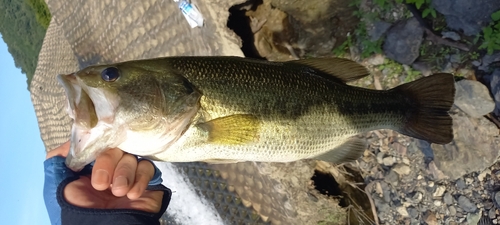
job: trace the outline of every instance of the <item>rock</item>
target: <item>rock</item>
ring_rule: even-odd
[[[424,221],[429,225],[436,225],[438,224],[436,216],[434,212],[428,212],[426,216],[424,217]]]
[[[450,206],[448,209],[450,213],[450,216],[455,216],[457,212],[456,208],[454,206]]]
[[[352,33],[359,23],[359,18],[352,14],[357,8],[350,4],[351,0],[337,0],[333,1],[315,0],[264,0],[265,5],[268,1],[271,6],[281,10],[291,16],[287,21],[292,25],[294,33],[294,38],[305,51],[304,54],[311,54],[315,56],[331,54],[332,49],[340,45],[347,39],[348,33]]]
[[[437,180],[449,179],[449,176],[445,175],[442,171],[438,169],[434,161],[431,161],[428,165],[430,173],[432,174],[434,179]]]
[[[392,166],[395,162],[395,161],[394,157],[391,156],[383,158],[383,164],[386,166]]]
[[[481,211],[477,213],[471,213],[467,214],[467,223],[470,225],[474,225],[478,224],[479,221],[481,217]]]
[[[453,1],[445,0],[433,0],[431,5],[439,12],[445,16],[447,24],[451,29],[463,31],[466,35],[470,36],[478,34],[484,26],[488,24],[491,20],[490,14],[500,9],[500,2],[497,0],[479,0],[475,1],[465,0],[457,0]]]
[[[436,200],[435,199],[434,204],[435,206],[440,207],[442,205],[442,201]]]
[[[368,35],[370,36],[370,40],[373,41],[378,41],[386,32],[391,26],[392,24],[389,23],[384,21],[375,21],[372,25],[368,30]]]
[[[451,31],[446,31],[441,33],[443,38],[447,38],[455,41],[459,41],[461,39],[460,35],[455,32]]]
[[[458,82],[457,81],[455,86],[456,88],[455,100],[454,104],[469,115],[475,118],[479,118],[493,111],[495,107],[495,104],[489,93],[488,88],[479,82],[471,80],[462,80]]]
[[[477,212],[476,211],[477,209],[476,205],[471,202],[470,199],[462,195],[458,198],[458,203],[461,208],[465,211],[471,213]]]
[[[496,212],[495,208],[493,208],[489,210],[488,213],[488,217],[491,219],[495,219],[496,217]]]
[[[381,54],[376,54],[366,59],[366,63],[370,65],[381,65],[385,63],[385,56]]]
[[[397,173],[402,176],[410,174],[411,170],[409,166],[404,164],[399,163],[394,166],[392,170],[396,172]]]
[[[382,198],[376,197],[373,198],[374,202],[374,203],[376,207],[380,214],[381,213],[382,213],[386,211],[390,210],[390,208],[389,204],[385,202]]]
[[[493,201],[494,205],[498,208],[500,208],[500,192],[495,192],[493,195]]]
[[[453,129],[454,139],[451,143],[444,145],[432,144],[431,146],[434,152],[434,161],[438,169],[451,179],[456,179],[468,173],[481,171],[495,163],[500,153],[500,140],[498,128],[491,122],[485,118],[472,118],[468,116],[460,110],[452,108],[450,112],[453,119]]]
[[[396,61],[403,64],[410,65],[418,58],[419,54],[419,50],[423,37],[424,30],[423,29],[415,18],[410,18],[410,19],[399,22],[391,28],[388,32],[383,46],[383,50],[387,57]]]
[[[413,207],[408,207],[407,210],[408,214],[411,218],[415,219],[417,218],[419,214],[418,210]]]
[[[397,206],[396,210],[401,216],[405,217],[409,217],[409,215],[406,208],[402,206],[398,207]]]
[[[397,174],[392,170],[385,176],[384,180],[394,186],[395,186],[399,183],[399,179]]]
[[[463,189],[467,188],[466,187],[465,183],[463,179],[458,179],[455,184],[457,188],[462,190]]]
[[[500,116],[500,69],[495,69],[491,75],[490,87],[495,101],[496,103],[495,107],[494,112],[495,115]]]
[[[427,77],[428,76],[432,75],[432,67],[429,63],[422,61],[416,61],[412,64],[412,68],[421,72],[423,76]]]
[[[418,148],[423,153],[425,157],[431,159],[431,160],[434,159],[434,153],[431,147],[431,143],[428,142],[424,140],[417,139],[415,143]]]
[[[414,196],[415,203],[417,203],[421,202],[423,198],[423,194],[421,192],[417,192]]]
[[[483,181],[485,177],[489,174],[491,174],[491,170],[489,169],[485,169],[485,170],[478,175],[477,174],[477,178],[479,181]]]
[[[378,163],[381,164],[383,164],[383,158],[384,160],[383,156],[384,158],[384,153],[380,152],[378,153],[376,158]]]
[[[447,192],[444,194],[443,201],[446,203],[444,204],[451,205],[453,204],[453,198],[451,194],[449,193],[451,192]]]
[[[441,185],[439,186],[438,186],[433,194],[433,197],[442,197],[445,191],[446,191],[446,187]]]

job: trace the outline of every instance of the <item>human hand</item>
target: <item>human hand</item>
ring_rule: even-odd
[[[117,209],[117,208],[134,209],[150,212],[159,212],[163,196],[163,191],[151,191],[145,190],[155,171],[154,167],[150,161],[144,160],[138,162],[136,157],[119,149],[115,148],[101,153],[96,159],[93,168],[91,177],[83,176],[67,185],[64,190],[64,198],[71,204],[86,208]],[[69,151],[70,144],[67,142],[59,147],[47,153],[47,158],[58,156],[66,157]]]

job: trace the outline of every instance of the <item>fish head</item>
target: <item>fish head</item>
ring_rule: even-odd
[[[67,98],[67,109],[69,117],[73,119],[70,142],[71,140],[70,151],[66,159],[66,165],[74,171],[79,171],[86,165],[94,161],[99,154],[108,149],[117,147],[132,154],[144,156],[152,156],[177,140],[189,126],[199,107],[199,99],[202,95],[185,78],[156,64],[141,62],[131,62],[109,65],[100,65],[88,67],[75,73],[57,76],[59,83],[64,87]],[[146,145],[152,148],[144,149]]]

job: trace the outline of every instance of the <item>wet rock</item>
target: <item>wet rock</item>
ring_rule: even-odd
[[[477,208],[475,204],[470,201],[470,199],[462,195],[458,198],[458,203],[461,208],[465,211],[471,213],[476,212]]]
[[[478,34],[484,26],[488,24],[491,20],[490,14],[500,9],[500,1],[496,0],[479,0],[475,1],[465,0],[457,0],[453,1],[445,0],[433,0],[432,5],[436,10],[445,16],[448,27],[452,29],[462,31],[469,36]]]
[[[443,197],[443,199],[445,203],[445,204],[449,205],[453,204],[453,199],[452,195],[448,192],[446,192]]]
[[[454,104],[462,110],[472,117],[479,118],[493,111],[495,107],[495,104],[492,99],[486,86],[477,81],[469,80],[462,80],[458,82],[457,81],[455,86],[456,88],[455,100]]]
[[[468,173],[481,171],[490,166],[495,162],[500,153],[500,148],[498,148],[500,141],[498,128],[491,122],[483,117],[479,118],[472,118],[468,116],[463,112],[457,109],[452,109],[450,113],[453,119],[453,129],[454,139],[451,143],[444,145],[432,144],[431,146],[434,151],[434,161],[437,167],[441,171],[447,176],[452,179],[456,179]]]
[[[377,21],[373,23],[370,29],[368,29],[368,33],[371,41],[376,41],[380,39],[386,32],[391,26],[392,24],[389,23],[384,21]]]
[[[388,32],[383,46],[383,50],[387,57],[403,64],[410,65],[414,62],[419,55],[419,49],[423,39],[423,35],[424,31],[423,29],[415,18],[410,18],[410,19],[399,22],[391,28],[390,28]]]

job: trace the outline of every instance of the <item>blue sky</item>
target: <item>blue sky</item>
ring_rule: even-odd
[[[5,43],[0,38],[0,102],[2,105],[0,112],[0,150],[1,154],[0,161],[0,193],[2,193],[0,204],[0,216],[2,224],[27,225],[39,224],[40,225],[50,224],[43,200],[42,192],[43,188],[43,162],[45,158],[45,153],[43,144],[40,137],[37,121],[31,101],[29,92],[27,89],[26,76],[22,74],[20,69],[16,68],[12,57],[8,51]]]

